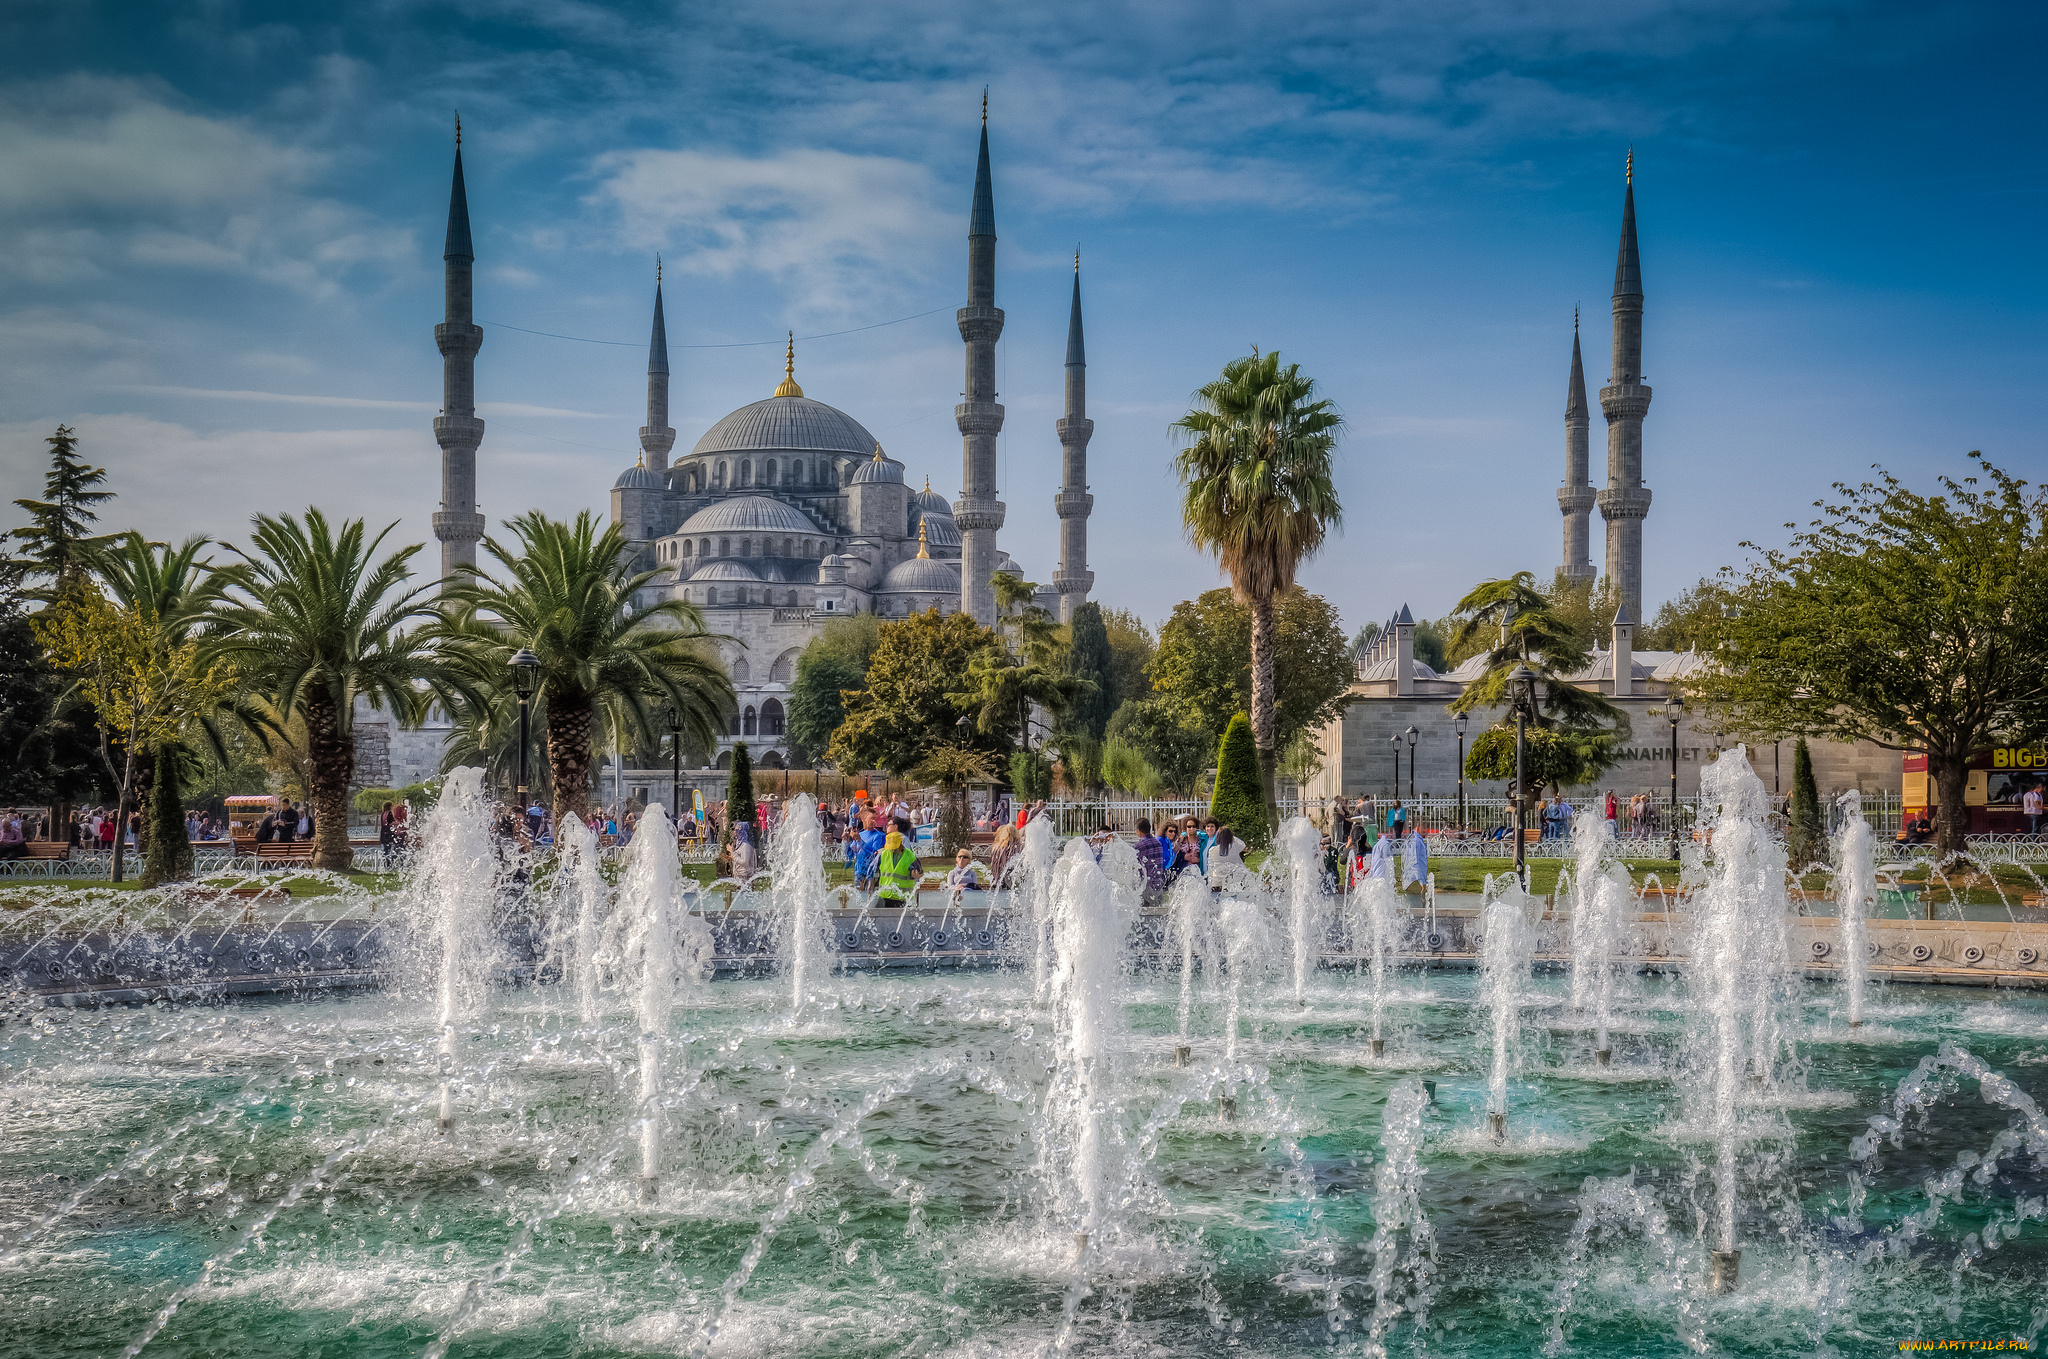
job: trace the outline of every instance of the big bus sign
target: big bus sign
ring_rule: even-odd
[[[2022,814],[2022,798],[2029,788],[2048,790],[2048,747],[2009,746],[1980,749],[1968,760],[1964,800],[1969,834],[2017,833],[2028,829]],[[1927,773],[1927,756],[1909,753],[1902,757],[1902,804],[1907,818],[1930,814],[1939,801],[1939,790]]]

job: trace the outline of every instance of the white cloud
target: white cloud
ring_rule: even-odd
[[[634,249],[663,250],[676,268],[717,277],[748,271],[771,277],[788,289],[795,307],[808,317],[856,315],[873,302],[896,296],[923,279],[940,241],[958,224],[937,208],[933,178],[926,168],[901,159],[801,148],[760,159],[691,150],[645,150],[605,155],[596,165],[604,180],[598,197],[616,211],[621,242]]]
[[[186,112],[153,87],[129,80],[75,74],[64,79],[0,87],[0,215],[15,240],[0,266],[31,282],[66,282],[130,263],[146,268],[242,273],[325,297],[334,291],[337,276],[358,265],[407,262],[412,255],[412,232],[383,225],[367,213],[311,191],[327,164],[325,155],[277,140],[242,120]]]
[[[440,409],[431,402],[367,398],[338,395],[282,393],[253,390],[227,390],[158,385],[126,384],[120,389],[145,394],[244,402],[274,403],[328,407],[408,411],[431,413]],[[484,416],[515,416],[584,419],[609,419],[614,417],[600,413],[526,404],[485,402],[478,405],[478,413]]]

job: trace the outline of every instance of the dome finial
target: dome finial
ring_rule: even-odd
[[[881,446],[877,440],[875,447],[872,461],[880,463],[885,461],[885,455]]]
[[[987,125],[988,117],[988,86],[985,85],[982,96],[981,122],[984,129]]]
[[[459,151],[462,137],[459,109],[455,111],[455,145]]]
[[[774,393],[775,397],[789,397],[800,398],[804,396],[803,390],[796,382],[793,375],[794,356],[793,331],[790,331],[786,354],[785,379],[776,389]]]
[[[662,260],[658,251],[657,253],[657,283],[659,284],[662,280]]]
[[[929,559],[929,554],[927,548],[927,540],[925,518],[920,515],[918,539],[919,545],[917,559]]]
[[[1625,183],[1632,186],[1633,162],[1633,149],[1632,145],[1628,148],[1625,171]]]

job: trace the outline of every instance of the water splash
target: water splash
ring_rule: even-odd
[[[1571,927],[1572,961],[1572,1006],[1581,1012],[1591,1009],[1595,1019],[1595,1050],[1601,1065],[1607,1065],[1611,1054],[1609,1035],[1616,977],[1615,955],[1619,952],[1633,897],[1626,870],[1617,860],[1612,823],[1602,817],[1586,816],[1577,819],[1572,831],[1576,853]]]
[[[600,870],[598,841],[594,831],[572,814],[564,814],[557,829],[557,841],[561,849],[559,872],[564,903],[573,901],[576,913],[570,974],[574,978],[580,1016],[585,1024],[594,1024],[599,1016],[602,973],[600,945],[605,886]]]
[[[1116,1090],[1116,1059],[1127,1044],[1123,994],[1128,920],[1124,900],[1083,839],[1071,840],[1058,865],[1052,934],[1056,965],[1050,992],[1056,1015],[1054,1067],[1042,1109],[1039,1139],[1055,1216],[1069,1225],[1082,1249],[1100,1240],[1108,1224],[1113,1145],[1121,1132]]]
[[[1293,996],[1298,1006],[1306,1006],[1307,979],[1314,968],[1327,928],[1325,919],[1326,905],[1322,890],[1321,833],[1312,821],[1298,815],[1284,822],[1275,841],[1286,869],[1287,915],[1291,951]]]
[[[1866,918],[1877,897],[1874,839],[1871,827],[1863,815],[1860,791],[1853,790],[1843,793],[1838,802],[1841,823],[1834,840],[1836,914],[1847,979],[1849,1024],[1862,1025],[1869,970]]]
[[[1479,958],[1481,985],[1488,1010],[1492,1043],[1487,1102],[1489,1130],[1495,1141],[1503,1140],[1508,1102],[1508,1076],[1520,1036],[1520,1007],[1522,991],[1531,970],[1536,935],[1529,921],[1535,903],[1510,874],[1495,882],[1495,893],[1483,906]]]
[[[799,794],[788,801],[769,845],[769,863],[773,873],[772,905],[777,955],[790,982],[790,1013],[793,1021],[802,1010],[811,984],[826,971],[823,953],[823,904],[827,896],[821,831],[815,802]]]
[[[433,964],[436,977],[437,1020],[441,1033],[438,1056],[443,1077],[437,1125],[445,1133],[454,1125],[454,1087],[452,1079],[457,1027],[481,1006],[494,934],[490,925],[498,891],[499,864],[490,829],[491,807],[483,786],[484,770],[465,766],[448,773],[440,798],[423,819],[417,872],[406,893],[415,916],[428,922],[427,936],[437,948]]]
[[[620,910],[634,927],[633,944],[641,965],[635,1005],[640,1060],[638,1102],[641,1159],[639,1188],[642,1199],[650,1202],[657,1194],[661,1159],[662,1051],[668,1035],[678,981],[692,986],[705,975],[711,947],[710,931],[699,916],[678,910],[678,863],[675,830],[660,805],[649,806],[635,837],[620,893]]]
[[[1419,1080],[1409,1077],[1394,1085],[1384,1108],[1380,1158],[1375,1170],[1374,1223],[1370,1274],[1374,1303],[1366,1331],[1364,1355],[1385,1359],[1387,1334],[1403,1314],[1410,1316],[1417,1335],[1426,1332],[1428,1307],[1434,1292],[1435,1248],[1432,1231],[1422,1208],[1424,1119],[1431,1100]]]

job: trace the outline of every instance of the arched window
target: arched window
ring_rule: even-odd
[[[762,705],[760,717],[760,735],[780,738],[784,733],[784,709],[777,699],[771,698]]]
[[[770,682],[786,684],[791,681],[795,664],[801,654],[802,648],[788,648],[773,663],[770,673]],[[792,592],[792,602],[794,602],[794,592]]]
[[[692,545],[689,540],[683,540],[681,547],[681,552],[683,556],[687,556],[691,555]]]
[[[794,555],[793,548],[793,540],[789,538],[785,537],[782,543],[782,556],[787,557]]]
[[[739,474],[739,484],[743,486],[751,485],[752,467],[751,460],[741,460]]]
[[[753,736],[757,734],[757,716],[756,709],[749,704],[743,711],[742,726],[742,734],[746,736]]]
[[[700,558],[711,556],[711,540],[707,538],[699,541],[698,554]]]
[[[750,669],[745,657],[741,656],[733,659],[729,666],[730,676],[734,684],[744,684],[750,682]]]
[[[776,483],[777,465],[775,459],[768,459],[763,462],[762,479],[762,485],[773,487]]]
[[[801,540],[801,555],[807,558],[814,555],[812,540],[806,538]]]
[[[730,750],[719,752],[716,761],[716,767],[720,769],[729,769],[732,761],[732,754]],[[737,723],[735,720],[735,730],[733,734],[737,735]]]
[[[737,737],[741,734],[741,717],[737,708],[731,716],[729,727],[729,735]]]
[[[740,550],[742,556],[750,556],[754,554],[754,547],[752,539],[741,539],[741,546]]]
[[[767,769],[782,769],[786,767],[784,757],[780,751],[771,749],[763,752],[759,762],[761,767]]]
[[[722,536],[719,540],[719,551],[718,555],[721,557],[729,557],[732,555],[731,546],[731,539]]]
[[[713,481],[713,485],[722,486],[727,482],[728,464],[722,460],[717,463]]]

